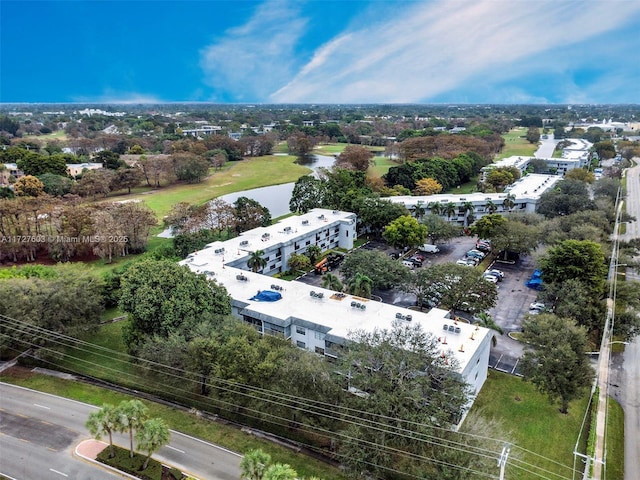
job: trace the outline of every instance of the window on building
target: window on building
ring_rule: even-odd
[[[324,349],[320,347],[315,347],[315,353],[322,355],[324,355]]]
[[[314,334],[315,339],[320,340],[324,340],[325,336],[325,334],[321,332],[317,331],[315,331]]]
[[[296,333],[300,335],[306,335],[306,329],[302,327],[298,326],[296,326]]]
[[[312,240],[307,240],[305,244],[306,245],[310,245],[311,241]]]
[[[306,343],[301,341],[296,341],[296,343],[297,347],[301,348],[306,349]]]

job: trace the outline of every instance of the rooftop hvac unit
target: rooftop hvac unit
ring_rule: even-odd
[[[214,254],[220,255],[218,254],[224,254],[225,250],[224,246],[223,248],[216,249],[214,250]]]
[[[246,246],[250,243],[249,242],[248,240],[244,240],[240,242],[240,246]]]
[[[309,225],[309,221],[307,220],[303,220],[302,223],[302,225]]]
[[[240,281],[248,281],[248,278],[245,276],[241,274],[237,275],[236,274],[236,279]]]
[[[412,319],[412,315],[407,315],[403,318],[407,321],[411,321]]]
[[[399,312],[397,314],[396,312],[395,318],[397,319],[401,319],[403,318],[403,314]]]
[[[456,334],[460,334],[461,330],[461,328],[459,327],[455,327],[454,333],[455,332]]]
[[[443,326],[443,331],[448,331],[448,326],[449,325],[445,324]]]
[[[322,215],[318,216],[318,219],[323,220],[325,219],[325,217],[323,213]]]
[[[284,228],[284,232],[288,232],[287,233],[291,231],[293,229],[289,226],[288,226]]]
[[[450,332],[454,332],[455,328],[453,325],[449,325],[448,327],[448,331]]]
[[[316,292],[314,291],[310,291],[310,295],[311,297],[315,297],[316,296]]]

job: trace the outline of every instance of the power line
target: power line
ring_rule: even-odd
[[[330,405],[333,413],[338,408],[381,419],[392,420],[385,416],[324,403],[290,395],[278,393],[232,382],[216,379],[222,383],[237,388],[242,388],[258,392],[264,395],[286,397],[299,403],[306,408],[296,408],[296,409],[315,416],[320,415],[332,420],[355,425],[355,426],[377,430],[383,433],[398,435],[413,441],[418,440],[433,445],[437,444],[453,450],[465,451],[486,458],[496,458],[496,452],[442,438],[429,435],[423,432],[417,432],[402,428],[387,426],[391,431],[369,423],[365,424],[348,419],[354,416],[344,414],[340,416],[330,415],[307,408],[319,407],[313,403],[319,404]],[[185,381],[184,377],[179,377],[172,373],[160,372],[156,367],[177,371],[191,375],[195,375],[196,373],[145,360],[102,347],[39,327],[35,326],[7,317],[1,316],[5,321],[13,323],[7,326],[17,331],[21,331],[18,327],[29,330],[31,334],[50,337],[49,340],[65,348],[74,348],[86,353],[97,353],[86,348],[94,348],[118,356],[127,358],[126,360],[118,359],[117,361],[132,365],[131,359],[149,364],[149,366],[142,367],[151,372],[160,373]],[[195,394],[179,389],[188,395],[174,395],[177,397],[194,401],[194,397],[201,397],[208,402],[217,403],[219,409],[233,413],[231,407],[247,409],[247,407],[222,400]],[[252,415],[245,416],[261,421],[266,421],[285,428],[291,428],[290,419],[275,415],[267,414],[271,419],[267,420],[264,418],[265,412],[249,409],[253,412],[260,415],[259,417]],[[255,400],[263,401],[293,410],[294,408],[290,405],[249,394],[226,387],[211,385],[213,387],[237,395],[242,395]],[[62,355],[86,364],[136,378],[133,374],[117,370],[64,353]],[[304,426],[313,429],[317,435],[324,431],[326,439],[332,436],[341,436],[352,440],[363,441],[342,434],[312,426]],[[484,439],[496,442],[501,441],[486,437],[456,432],[458,436],[464,437],[465,435],[476,439]],[[60,355],[60,352],[52,350],[34,343],[18,339],[23,343],[49,351]],[[543,478],[547,478],[522,466],[515,466]],[[429,457],[417,456],[421,459],[438,463],[437,459]],[[405,424],[421,425],[415,422],[400,420]],[[530,468],[541,468],[538,466],[520,462]],[[450,429],[438,428],[450,434],[454,434]],[[375,420],[368,420],[357,416],[360,421],[372,422]],[[374,447],[381,449],[381,445],[369,442]],[[200,384],[196,380],[186,379],[191,383]],[[398,450],[395,454],[407,454],[409,453]],[[468,451],[464,449],[475,448],[478,451]],[[224,408],[220,404],[227,405],[229,408]],[[286,421],[285,425],[277,420]],[[545,471],[552,475],[557,475],[552,472]],[[448,442],[444,445],[439,444],[443,442]],[[104,357],[107,355],[97,354]],[[56,364],[43,360],[47,363]],[[301,431],[305,429],[296,428]],[[401,419],[392,419],[396,421]],[[552,462],[554,460],[546,459]]]

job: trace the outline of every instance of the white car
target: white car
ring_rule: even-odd
[[[499,280],[502,280],[504,277],[504,272],[500,270],[496,269],[490,269],[485,272],[486,274],[490,274],[495,276],[498,277]]]
[[[473,267],[475,266],[475,262],[472,262],[462,259],[456,261],[456,264],[466,266]]]
[[[538,311],[542,311],[546,310],[546,306],[544,303],[538,302],[534,302],[530,304],[529,309],[532,310]]]
[[[482,277],[487,281],[495,284],[499,281],[498,277],[491,275],[486,275],[486,274]]]

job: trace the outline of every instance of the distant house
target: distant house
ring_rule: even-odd
[[[88,170],[95,170],[103,168],[101,163],[83,163],[79,164],[67,164],[67,170],[69,175],[74,178],[82,174],[83,170],[87,169]]]

